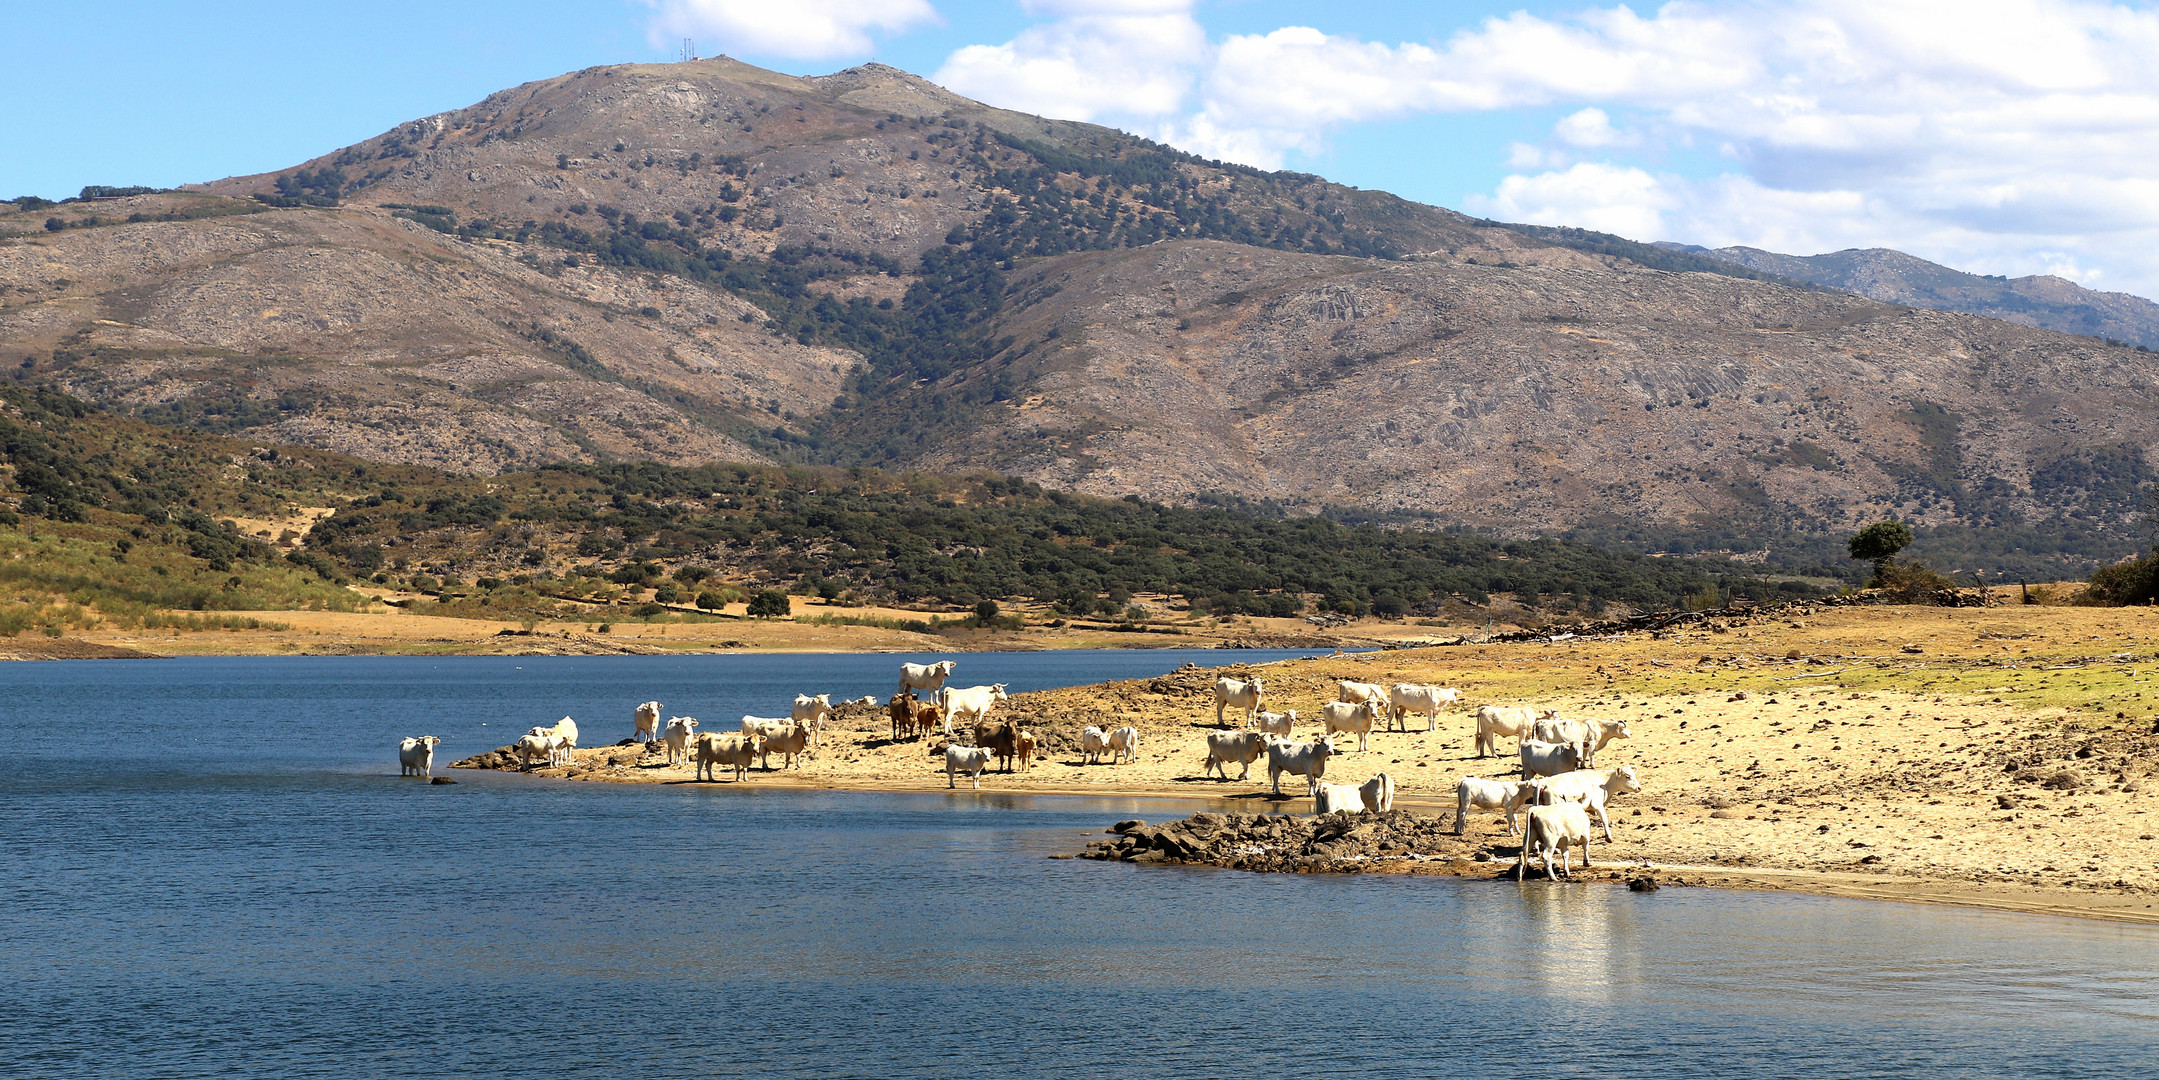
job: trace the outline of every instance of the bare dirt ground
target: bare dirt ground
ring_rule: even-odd
[[[164,655],[303,655],[388,654],[555,655],[722,652],[744,650],[794,652],[948,652],[1099,648],[1358,647],[1455,632],[1369,619],[1325,632],[1298,619],[1183,620],[1156,628],[1178,632],[1122,632],[1098,622],[1055,628],[1043,625],[1049,616],[1031,612],[1027,629],[918,632],[868,625],[744,617],[745,603],[721,608],[714,622],[621,622],[622,610],[598,606],[578,620],[542,620],[527,628],[522,621],[445,617],[411,613],[394,605],[363,612],[289,611],[220,611],[206,614],[256,620],[265,626],[253,630],[91,629],[70,640]],[[908,621],[960,618],[900,609],[830,607],[798,597],[794,600],[796,617]],[[369,587],[368,596],[386,601],[410,601],[417,595]]]
[[[1430,682],[1462,689],[1463,705],[1441,717],[1437,731],[1377,733],[1333,762],[1328,780],[1355,784],[1384,769],[1396,780],[1401,806],[1452,816],[1454,782],[1461,776],[1509,777],[1513,760],[1473,757],[1473,708],[1483,703],[1543,705],[1567,715],[1627,719],[1632,734],[1599,754],[1598,766],[1634,765],[1645,790],[1614,800],[1614,842],[1592,848],[1600,867],[1629,874],[1654,865],[1662,882],[1787,889],[2159,922],[2159,734],[2154,733],[2157,610],[2003,606],[1996,609],[1826,608],[1773,619],[1735,619],[1691,633],[1549,643],[1432,647],[1245,666],[1225,652],[1226,672],[1265,679],[1269,709],[1298,709],[1303,737],[1338,680]],[[1041,735],[1045,751],[1024,774],[985,773],[981,791],[1192,797],[1196,809],[1309,814],[1301,783],[1289,781],[1280,800],[1268,794],[1264,764],[1242,782],[1200,776],[1215,671],[1191,668],[1163,677],[1015,696],[1000,712]],[[848,711],[814,757],[796,769],[754,773],[748,784],[918,791],[946,785],[932,741],[892,741],[882,708]],[[535,770],[582,781],[692,783],[689,765],[666,767],[637,747],[589,746],[571,767]],[[1136,725],[1143,736],[1137,763],[1087,765],[1077,751],[1080,727]],[[1473,813],[1468,827],[1484,858],[1511,860],[1514,845],[1495,814]],[[629,736],[631,705],[618,717],[585,722],[587,744]]]

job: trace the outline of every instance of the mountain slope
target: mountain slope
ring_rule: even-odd
[[[1795,280],[1858,294],[1888,303],[1975,314],[2060,332],[2118,340],[2159,349],[2159,304],[2130,294],[2089,290],[2054,275],[2035,275],[2011,279],[1966,273],[1891,249],[1853,249],[1812,256],[1790,256],[1748,247],[1708,248],[1666,244],[1668,248]]]
[[[2026,555],[2089,561],[2133,548],[2159,405],[2149,354],[1973,316],[1902,310],[1710,259],[1577,230],[1505,227],[1308,177],[1210,163],[1111,130],[996,111],[877,64],[805,80],[721,60],[594,69],[522,86],[282,172],[173,192],[0,216],[0,357],[16,375],[156,419],[480,473],[558,461],[730,459],[1008,472],[1094,494],[1277,500],[1294,508],[1348,507],[1523,533],[1580,528],[1654,547],[1689,533],[1775,546],[1892,512],[1939,527],[2017,528]]]

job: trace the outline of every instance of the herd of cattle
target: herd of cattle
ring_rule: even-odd
[[[1587,866],[1591,813],[1611,841],[1607,805],[1612,796],[1641,791],[1639,776],[1630,765],[1597,772],[1594,758],[1609,742],[1631,736],[1625,720],[1561,719],[1553,710],[1485,705],[1475,713],[1476,757],[1493,756],[1500,738],[1514,737],[1520,775],[1511,781],[1462,776],[1456,786],[1455,833],[1462,835],[1472,810],[1498,811],[1512,836],[1519,829],[1523,842],[1516,869],[1518,880],[1535,857],[1551,877],[1555,855],[1562,875],[1571,874],[1571,850],[1580,848]],[[1412,718],[1422,713],[1429,733],[1437,730],[1441,713],[1461,700],[1457,689],[1406,683],[1389,686],[1346,680],[1337,683],[1337,700],[1321,705],[1317,739],[1294,741],[1298,711],[1265,712],[1263,681],[1222,677],[1214,685],[1215,720],[1228,730],[1207,734],[1202,773],[1228,780],[1227,765],[1238,764],[1240,782],[1263,756],[1272,793],[1280,797],[1282,775],[1303,776],[1316,813],[1351,812],[1385,813],[1393,808],[1395,781],[1382,771],[1359,785],[1325,783],[1329,760],[1342,754],[1335,737],[1353,734],[1364,752],[1373,729],[1409,731]],[[946,736],[940,750],[950,788],[965,774],[975,789],[993,760],[1006,772],[1029,769],[1040,739],[1010,720],[991,722],[990,713],[1007,698],[1006,683],[957,689],[945,686],[956,665],[950,659],[933,664],[903,663],[898,691],[886,702],[893,740]],[[710,780],[725,768],[739,781],[778,754],[789,768],[818,745],[835,708],[828,695],[801,694],[787,719],[743,716],[739,733],[698,732],[695,717],[670,717],[662,727],[659,701],[636,706],[633,740],[660,743],[668,765],[693,762],[697,780]],[[566,717],[552,726],[533,728],[511,748],[521,763],[569,764],[579,736],[576,721]],[[1087,763],[1137,761],[1141,740],[1137,727],[1085,727],[1079,748]],[[404,738],[398,755],[405,775],[429,776],[437,737]],[[972,746],[950,738],[956,720],[972,738]],[[875,697],[840,704],[876,706]],[[1244,713],[1232,729],[1229,709]]]

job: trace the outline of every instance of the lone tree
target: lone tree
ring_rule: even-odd
[[[747,608],[747,614],[754,617],[763,618],[786,616],[791,612],[791,602],[786,593],[775,589],[767,589],[756,594],[750,601]]]
[[[1893,564],[1895,555],[1913,542],[1914,534],[1906,524],[1894,521],[1881,521],[1865,527],[1848,540],[1848,549],[1851,559],[1871,561],[1874,565],[1874,575],[1877,582],[1881,581]]]
[[[984,626],[992,624],[998,617],[1000,613],[1000,607],[994,599],[983,599],[974,606],[973,613],[978,623]]]

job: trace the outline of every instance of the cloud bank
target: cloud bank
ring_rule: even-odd
[[[938,21],[938,14],[927,0],[646,0],[659,10],[649,24],[648,35],[653,46],[668,50],[679,38],[697,38],[711,50],[799,59],[826,59],[862,56],[874,50],[873,32],[896,33]]]
[[[1506,148],[1508,175],[1491,190],[1466,194],[1463,208],[1496,217],[1601,228],[1639,238],[1749,244],[1805,254],[1848,246],[1893,246],[1986,273],[2054,270],[2095,286],[2159,294],[2159,17],[2151,8],[2070,0],[1763,0],[1668,4],[1644,15],[1622,5],[1551,18],[1520,13],[1486,19],[1441,41],[1385,44],[1298,26],[1210,39],[1187,0],[1034,0],[1026,9],[1044,20],[1005,43],[955,51],[935,78],[956,91],[1009,107],[1127,127],[1202,153],[1268,168],[1324,149],[1329,134],[1347,125],[1429,114],[1565,108],[1547,138]]]

